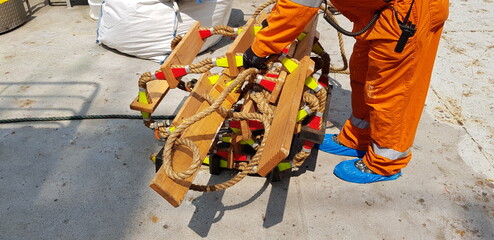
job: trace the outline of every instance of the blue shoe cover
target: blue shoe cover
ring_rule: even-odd
[[[334,170],[334,174],[341,179],[349,182],[365,184],[366,183],[371,183],[375,182],[384,181],[394,180],[401,176],[401,172],[388,176],[384,176],[377,174],[366,173],[361,171],[355,166],[355,162],[362,159],[354,159],[340,162],[339,164],[335,166]]]
[[[324,140],[323,141],[319,146],[319,150],[329,153],[342,156],[361,157],[365,155],[366,151],[362,151],[353,149],[340,144],[334,141],[333,140],[333,136],[335,136],[335,134],[325,134]]]

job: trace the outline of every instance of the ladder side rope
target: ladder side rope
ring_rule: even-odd
[[[343,34],[337,31],[339,43],[340,53],[343,62],[343,66],[339,68],[334,68],[336,67],[331,66],[331,69],[330,69],[332,73],[348,74],[351,72],[348,70],[348,61],[344,47]],[[325,6],[321,5],[320,8],[323,11],[336,23],[338,23],[338,22],[331,11],[327,10]]]
[[[272,4],[276,3],[276,0],[270,0],[268,1],[257,8],[255,12],[254,12],[252,17],[257,18],[258,15],[267,7]]]

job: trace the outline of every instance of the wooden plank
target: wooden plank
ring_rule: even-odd
[[[317,14],[307,25],[304,31],[308,33],[306,37],[297,44],[294,57],[300,61],[299,67],[292,73],[287,76],[283,89],[281,93],[271,126],[271,130],[267,137],[266,144],[270,148],[265,148],[260,160],[258,168],[258,175],[265,176],[285,158],[289,155],[290,149],[296,124],[296,119],[302,96],[306,78],[314,72],[314,63],[310,58],[313,43],[316,32],[317,22]]]
[[[258,16],[256,19],[256,23],[259,24],[263,23],[261,22],[264,21],[269,15],[270,14],[265,11],[262,11]]]
[[[294,44],[290,44],[288,48],[287,56],[292,57],[293,57],[296,49],[296,46],[298,45]]]
[[[177,126],[184,120],[188,118],[197,113],[199,109],[203,102],[201,95],[210,92],[213,85],[208,78],[213,75],[209,71],[203,74],[202,74],[200,78],[192,91],[177,114],[172,123],[172,126]]]
[[[226,99],[224,100],[230,102],[232,105],[238,101],[238,99],[237,98],[232,96],[233,95],[227,95]],[[217,84],[212,88],[214,88],[219,92],[223,92],[224,90],[227,86],[228,85]]]
[[[138,102],[138,98],[137,96],[130,105],[130,109],[151,113],[153,113],[164,97],[170,88],[174,88],[178,85],[179,81],[173,77],[170,66],[173,65],[188,65],[194,60],[197,54],[203,46],[204,42],[201,38],[198,31],[201,23],[196,22],[170,55],[161,67],[161,71],[164,73],[167,80],[163,81],[158,80],[149,82],[147,85],[147,89],[151,99],[152,103],[148,104]]]
[[[152,102],[151,104],[147,104],[139,102],[138,101],[138,97],[136,97],[132,103],[131,102],[130,107],[131,109],[145,112],[149,113],[153,113],[163,98],[170,88],[169,87],[168,83],[165,81],[155,80],[157,81],[152,81],[147,84],[147,89]]]
[[[192,63],[201,49],[205,42],[201,37],[198,30],[199,30],[200,24],[199,22],[196,22],[189,30],[180,42],[175,48],[162,65],[160,70],[164,73],[166,80],[171,88],[175,88],[179,82],[174,76],[171,70],[171,65],[188,65]]]
[[[274,104],[276,103],[283,88],[287,74],[287,72],[282,70],[279,75],[277,82],[273,91],[271,94],[269,101],[269,102]]]
[[[305,29],[304,30],[307,34],[305,38],[297,44],[295,53],[293,55],[294,58],[300,60],[304,57],[306,56],[310,56],[314,42],[314,38],[317,31],[316,32],[317,21],[318,15],[314,15],[316,16],[307,24]]]
[[[322,126],[324,133],[325,133],[327,125],[329,121],[329,114],[331,102],[332,94],[332,92],[334,88],[332,84],[329,84],[328,86],[327,93],[328,91],[327,98],[325,108],[325,113],[324,111],[322,122],[323,120],[323,128]]]
[[[243,120],[239,123],[241,124],[242,138],[244,140],[248,140],[252,138],[252,131],[251,131],[247,120]],[[256,111],[253,100],[251,100],[249,96],[246,96],[245,102],[242,109],[242,112],[246,113],[255,112],[257,112]],[[269,15],[265,12],[267,11],[262,11],[255,20],[254,24],[254,28],[256,26],[261,26],[262,21],[266,19]],[[254,30],[253,28],[252,31],[253,35],[255,38]],[[243,52],[253,43],[251,42],[250,44]],[[233,53],[237,50],[233,49],[232,51]],[[231,58],[232,54],[230,54],[230,56],[229,63]],[[254,38],[252,38],[253,42]],[[248,25],[247,23],[246,26]]]
[[[240,121],[241,131],[242,132],[241,135],[243,140],[247,140],[251,139],[252,135],[252,131],[250,129],[248,122],[248,120],[242,120]],[[254,101],[249,97],[251,96],[244,96],[245,103],[243,104],[241,112],[244,113],[249,113],[256,112],[255,106],[254,105]]]
[[[228,49],[226,55],[229,66],[229,71],[232,77],[236,77],[239,73],[239,69],[236,65],[235,57],[237,53],[244,53],[251,45],[255,37],[254,33],[254,29],[255,19],[250,18],[247,22],[242,28],[242,30],[230,47]]]
[[[212,114],[195,123],[189,128],[183,132],[182,137],[192,140],[199,147],[200,157],[202,160],[207,154],[214,140],[215,135],[225,119],[221,115],[214,111]],[[167,200],[172,205],[175,207],[179,206],[183,200],[191,184],[197,173],[197,171],[190,177],[182,181],[175,181],[168,177],[162,166],[159,170],[151,182],[150,187]],[[178,146],[172,155],[173,162],[172,164],[175,171],[180,172],[185,170],[189,167],[192,160],[192,152],[183,146]],[[225,83],[233,80],[225,74],[223,74],[216,84],[224,87]],[[221,94],[214,86],[209,93],[215,100]],[[210,106],[208,102],[203,102],[200,107],[199,112]],[[231,102],[226,101],[221,105],[229,110],[232,106]],[[229,95],[238,99],[240,94],[236,92],[233,92]]]
[[[264,11],[259,14],[257,19],[250,18],[247,22],[242,28],[242,31],[237,37],[233,43],[229,48],[226,53],[227,59],[229,66],[229,70],[232,76],[237,76],[240,72],[238,67],[236,67],[236,62],[235,57],[237,53],[243,53],[251,46],[255,36],[254,28],[256,24],[261,24],[262,21],[267,18],[268,14]]]
[[[287,76],[277,107],[274,114],[274,118],[271,125],[271,129],[267,137],[265,146],[270,146],[263,149],[264,151],[259,162],[258,171],[258,175],[265,176],[285,158],[288,156],[295,128],[297,115],[303,91],[305,80],[312,72],[314,67],[314,63],[310,58],[310,56],[307,56],[302,59],[298,68],[294,72]]]
[[[230,169],[234,169],[235,162],[234,157],[235,154],[240,154],[241,152],[242,154],[240,145],[241,147],[240,141],[242,140],[242,136],[239,134],[233,134],[231,138],[231,143],[229,151],[229,157],[227,161],[227,168]]]

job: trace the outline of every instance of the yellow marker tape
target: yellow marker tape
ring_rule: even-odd
[[[220,160],[220,167],[223,168],[227,168],[228,164],[229,163],[225,160]]]
[[[247,144],[252,146],[252,144],[253,146],[255,142],[253,141],[255,140],[250,139],[248,140],[241,140],[240,143],[243,144]]]
[[[139,91],[138,98],[138,102],[142,103],[149,104],[148,99],[146,93],[146,91]]]
[[[243,31],[243,28],[234,28],[234,32],[238,35]]]
[[[306,33],[302,32],[297,38],[298,41],[302,41],[307,35]]]
[[[298,122],[302,120],[306,117],[311,113],[311,110],[306,106],[300,110],[299,111],[297,115],[297,122]]]
[[[208,77],[209,80],[212,85],[213,85],[217,82],[220,77],[220,75],[215,75]]]
[[[144,112],[141,111],[142,118],[145,120],[149,120],[151,118],[150,113]]]
[[[315,53],[319,55],[321,55],[324,51],[324,50],[320,44],[319,42],[318,42],[314,44],[312,50]]]
[[[254,26],[254,34],[256,35],[262,28],[262,26]]]
[[[228,86],[236,80],[235,78],[234,80],[228,82],[224,85]],[[232,90],[233,92],[236,91],[239,86],[240,86],[242,85],[238,85]]]
[[[224,58],[220,58],[216,59],[216,66],[223,67],[229,67],[228,62],[226,57]]]
[[[291,73],[293,73],[293,72],[298,66],[298,64],[289,58],[288,57],[284,57],[281,61],[285,68]]]
[[[171,132],[174,132],[176,129],[176,127],[172,126],[167,129]]]
[[[208,156],[204,158],[206,159],[203,160],[203,163],[209,165],[210,161],[209,163],[209,157]]]
[[[235,56],[236,66],[238,67],[243,66],[243,55],[237,55]]]
[[[298,122],[305,118],[308,114],[304,109],[303,109],[299,110],[299,111],[297,115],[297,122]]]
[[[154,163],[156,163],[156,158],[158,157],[154,156],[153,157],[152,156],[150,160]]]
[[[308,76],[310,77],[306,78],[305,83],[306,86],[313,90],[317,88],[319,84],[318,83],[312,76]]]
[[[277,166],[279,171],[284,171],[290,169],[291,169],[291,164],[288,162],[282,162],[277,165],[279,166]]]

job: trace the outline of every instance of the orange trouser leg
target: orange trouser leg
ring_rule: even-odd
[[[357,37],[357,44],[368,44],[369,48],[366,68],[350,69],[361,73],[352,73],[354,77],[364,78],[363,94],[364,104],[362,104],[361,96],[352,95],[352,101],[368,107],[368,119],[371,141],[368,147],[368,152],[362,159],[368,167],[375,172],[382,175],[390,175],[398,172],[407,165],[411,158],[410,149],[413,143],[417,127],[424,105],[437,49],[443,24],[447,17],[448,0],[416,0],[410,19],[417,24],[417,33],[410,39],[402,53],[396,53],[394,49],[401,32],[397,23],[395,12],[402,16],[406,15],[410,1],[401,1],[392,4],[395,10],[389,8],[384,10],[379,19],[370,31],[361,36]],[[366,135],[366,129],[359,129],[350,121],[345,125],[339,138],[343,144],[353,143],[348,140],[361,135]],[[353,110],[354,117],[363,109],[362,105]],[[357,84],[352,84],[352,91],[362,91],[354,86]],[[352,82],[362,82],[362,79],[352,79]],[[352,9],[358,12],[365,8],[356,8]],[[354,12],[353,16],[360,16]],[[352,8],[345,10],[351,12]],[[365,120],[365,116],[361,116]]]
[[[367,41],[357,40],[353,48],[353,51],[349,62],[350,72],[350,82],[352,91],[351,96],[352,102],[352,117],[347,120],[338,137],[339,141],[346,146],[355,149],[363,151],[367,150],[370,143],[369,107],[365,103],[365,94],[364,89],[368,63],[368,55],[370,47]]]

